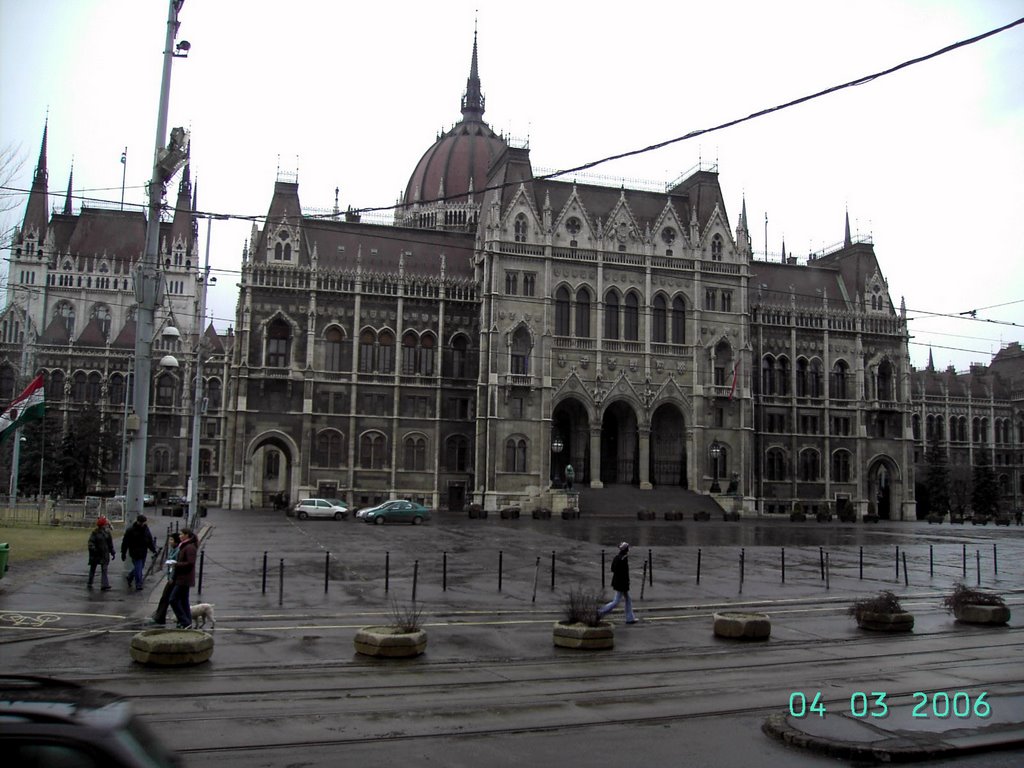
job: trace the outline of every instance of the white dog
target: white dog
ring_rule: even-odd
[[[205,603],[198,603],[190,605],[193,622],[193,628],[197,629],[205,626],[207,619],[211,622],[212,628],[215,628],[216,624],[214,608],[215,604]]]

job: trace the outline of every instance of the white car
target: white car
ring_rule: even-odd
[[[347,508],[342,504],[319,498],[308,498],[300,501],[288,510],[287,514],[302,520],[315,517],[330,518],[341,520],[348,516]]]

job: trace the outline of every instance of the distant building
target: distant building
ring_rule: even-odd
[[[46,126],[24,218],[11,243],[6,305],[0,314],[0,402],[10,402],[36,373],[44,372],[48,419],[57,414],[64,425],[85,407],[94,406],[100,412],[103,428],[121,445],[123,436],[130,440],[133,433],[125,430],[125,414],[130,412],[136,321],[136,303],[133,273],[145,250],[146,217],[142,212],[84,204],[76,213],[71,174],[62,209],[49,211]],[[153,356],[174,354],[181,362],[177,370],[163,370],[154,363],[149,428],[147,490],[160,499],[185,492],[187,480],[193,401],[191,390],[198,333],[197,277],[199,265],[194,195],[187,164],[178,188],[174,217],[161,224],[159,260],[163,267],[164,300],[158,310],[157,328],[170,324],[178,328],[181,338],[170,344],[157,337]],[[211,504],[219,504],[223,384],[230,339],[219,336],[211,325],[203,331],[207,401],[201,451],[201,497]],[[121,489],[121,450],[95,490],[112,494]],[[52,457],[60,437],[42,447]],[[36,492],[35,482],[22,485],[22,492]],[[55,474],[53,461],[46,477]]]
[[[545,506],[556,502],[568,463],[575,468],[575,483],[597,490],[609,484],[723,491],[749,513],[788,514],[798,502],[806,511],[875,511],[887,518],[915,517],[911,386],[905,312],[894,308],[871,242],[848,236],[835,248],[805,260],[758,261],[752,251],[745,209],[732,229],[714,167],[700,167],[664,188],[609,187],[580,178],[536,178],[526,144],[498,135],[486,125],[475,40],[460,121],[426,150],[400,196],[394,225],[364,223],[351,214],[303,215],[295,181],[278,179],[264,229],[254,229],[243,268],[228,417],[230,477],[223,497],[234,506],[262,505],[271,493],[341,495],[358,505],[400,495],[455,510],[473,501],[488,508]]]

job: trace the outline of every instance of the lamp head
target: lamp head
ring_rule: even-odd
[[[172,355],[169,354],[162,357],[159,364],[163,369],[172,370],[179,368],[179,361]]]

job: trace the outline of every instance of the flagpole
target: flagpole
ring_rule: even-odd
[[[20,426],[15,430],[12,456],[11,475],[9,489],[9,505],[16,503],[17,492],[18,488],[18,480],[20,456],[20,448],[22,436],[22,430]]]

